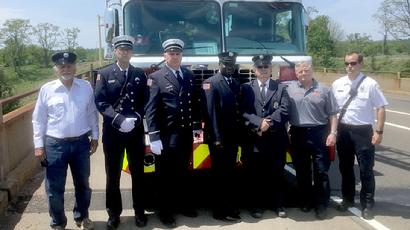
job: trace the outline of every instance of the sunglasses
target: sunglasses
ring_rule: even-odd
[[[344,62],[345,66],[350,66],[348,65],[354,66],[358,64],[358,62],[345,62],[345,64]]]
[[[255,67],[258,69],[263,69],[261,68],[268,69],[270,68],[270,65],[259,65]]]

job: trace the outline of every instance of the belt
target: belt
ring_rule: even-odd
[[[291,129],[292,128],[296,130],[316,130],[326,128],[328,127],[327,123],[326,125],[322,125],[310,126],[303,127],[299,126],[291,125]]]
[[[60,141],[71,142],[78,141],[89,136],[89,132],[87,132],[81,135],[76,137],[73,137],[59,138],[47,135],[45,136],[47,137],[55,139]]]
[[[339,123],[338,127],[341,128],[359,129],[363,129],[372,128],[372,125],[371,124],[357,125],[352,125],[343,123]]]

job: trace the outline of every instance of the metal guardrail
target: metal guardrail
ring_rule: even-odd
[[[376,75],[381,75],[395,77],[398,79],[403,78],[410,78],[410,72],[405,71],[401,72],[383,71],[372,71],[367,69],[363,69],[363,72],[366,73],[370,73]],[[315,72],[332,73],[339,73],[343,74],[345,73],[345,69],[334,68],[316,67],[314,69]]]

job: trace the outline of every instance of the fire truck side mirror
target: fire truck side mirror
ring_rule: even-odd
[[[112,57],[112,50],[113,52],[112,45],[112,39],[117,36],[119,35],[119,23],[118,10],[116,9],[111,8],[107,8],[105,12],[104,18],[105,30],[105,41],[106,43],[104,51],[104,55],[105,59],[111,59]]]

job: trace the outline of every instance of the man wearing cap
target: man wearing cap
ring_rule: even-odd
[[[212,169],[215,179],[213,199],[213,218],[225,221],[234,221],[240,219],[239,212],[235,209],[236,203],[234,196],[237,192],[234,187],[234,173],[239,143],[239,139],[241,123],[241,115],[239,111],[239,97],[240,85],[237,79],[234,78],[237,53],[233,52],[223,52],[218,55],[219,59],[219,72],[215,75],[209,78],[204,81],[202,87],[204,95],[203,100],[203,104],[205,108],[205,137],[210,149]]]
[[[146,75],[142,69],[136,68],[129,63],[132,53],[134,38],[127,35],[124,35],[113,38],[114,51],[117,59],[117,62],[99,71],[96,82],[95,97],[95,101],[97,108],[103,116],[103,135],[102,139],[105,158],[106,180],[106,207],[109,217],[107,223],[108,229],[114,229],[118,227],[122,210],[122,206],[120,188],[120,178],[124,155],[126,149],[128,163],[132,179],[132,195],[136,226],[141,227],[145,226],[147,222],[147,218],[144,212],[145,205],[144,202],[144,170],[143,159],[145,151],[144,132],[142,121],[144,114],[144,108],[148,95],[148,90],[146,86]]]
[[[98,125],[98,114],[94,102],[93,90],[89,82],[74,77],[76,70],[76,54],[69,52],[58,52],[51,57],[55,65],[54,69],[56,74],[59,78],[43,85],[40,90],[32,118],[34,137],[35,155],[41,162],[42,166],[46,168],[45,184],[51,219],[50,225],[52,229],[65,229],[67,219],[64,210],[64,196],[67,168],[70,167],[74,183],[76,200],[73,211],[73,215],[76,225],[84,229],[94,229],[94,224],[89,218],[88,210],[91,198],[91,190],[89,186],[90,166],[90,155],[94,153],[98,145],[99,132]]]
[[[242,95],[241,108],[245,122],[246,130],[246,137],[244,140],[241,159],[244,167],[246,186],[250,190],[245,192],[249,202],[248,206],[251,216],[255,218],[261,218],[263,214],[263,208],[274,207],[279,217],[286,217],[286,213],[283,207],[284,193],[283,194],[284,182],[284,169],[286,149],[288,146],[288,138],[285,124],[287,123],[290,111],[290,100],[286,90],[286,86],[272,79],[271,80],[272,68],[272,55],[257,55],[252,58],[256,79],[242,85]],[[275,187],[272,191],[269,186],[265,185],[271,181],[275,181]]]
[[[151,151],[156,155],[156,170],[159,180],[158,188],[159,202],[159,218],[164,225],[171,228],[177,226],[173,215],[176,207],[181,207],[181,213],[186,216],[191,217],[198,216],[189,199],[189,187],[190,183],[189,178],[189,160],[192,153],[193,137],[193,118],[195,99],[193,72],[181,66],[183,48],[184,44],[182,40],[178,39],[169,39],[163,42],[164,56],[166,62],[164,67],[148,76],[148,84],[150,93],[150,97],[146,107],[146,118],[149,134]]]

